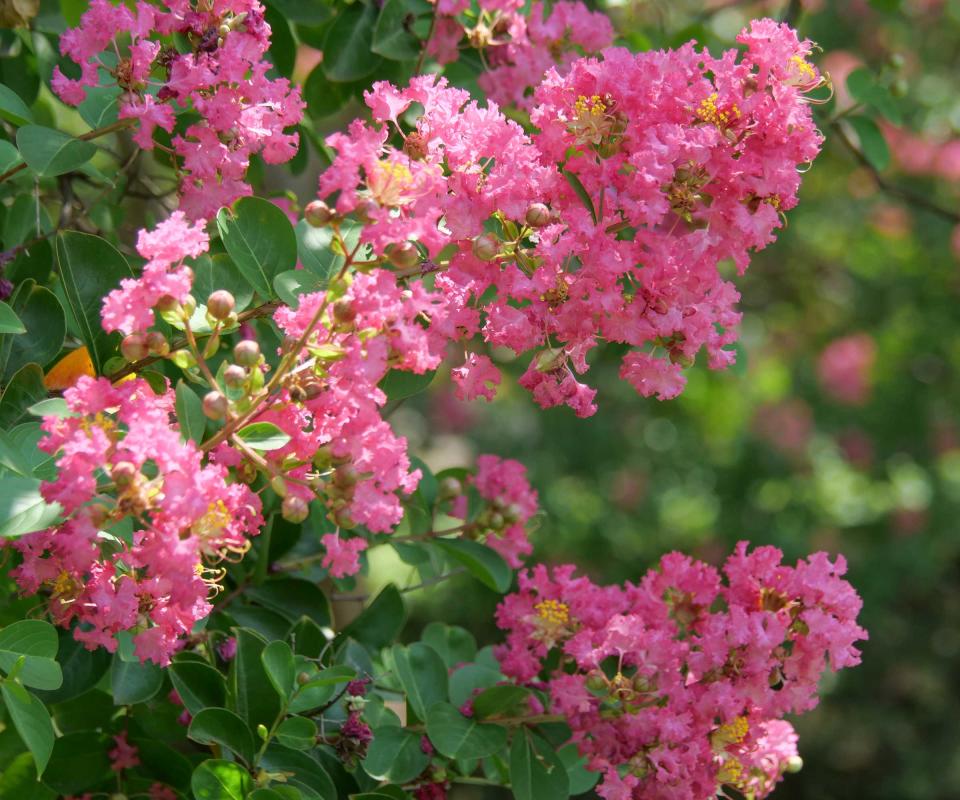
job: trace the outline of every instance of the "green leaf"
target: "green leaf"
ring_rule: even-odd
[[[163,684],[163,670],[152,662],[124,661],[118,655],[114,654],[111,667],[111,687],[114,703],[118,705],[128,705],[144,702],[154,697],[160,690]]]
[[[284,14],[267,5],[265,19],[271,30],[270,43],[266,56],[273,64],[279,74],[290,79],[296,61],[297,47],[288,20]]]
[[[20,286],[11,299],[13,309],[26,328],[26,335],[8,334],[0,337],[0,359],[3,363],[3,379],[8,380],[20,369],[30,363],[47,364],[61,351],[66,333],[66,322],[63,308],[55,294],[45,287],[35,286],[31,280]]]
[[[226,697],[226,688],[223,676],[213,666],[197,661],[176,661],[167,669],[173,686],[190,714],[196,715],[205,707],[223,707]]]
[[[29,800],[57,800],[58,794],[39,782],[33,757],[29,752],[23,752],[6,760],[0,773],[0,798],[29,798]]]
[[[598,224],[598,216],[593,202],[589,194],[581,181],[577,175],[565,169],[560,170],[585,207],[589,212],[593,220],[594,224]]]
[[[274,424],[267,422],[261,422],[247,425],[235,434],[240,439],[251,448],[262,451],[269,451],[282,448],[289,442],[291,437]]]
[[[485,665],[470,663],[454,671],[449,680],[450,690],[450,702],[457,708],[461,707],[465,702],[473,697],[477,689],[487,689],[494,686],[504,680],[504,676],[497,670]]]
[[[20,620],[7,626],[0,631],[0,670],[8,674],[19,661],[23,659],[16,676],[24,685],[40,689],[53,690],[59,688],[64,680],[60,665],[55,660],[59,644],[56,629],[49,623],[39,620]]]
[[[452,559],[461,564],[476,578],[485,585],[498,592],[505,593],[511,585],[513,574],[509,566],[500,555],[490,548],[477,542],[461,539],[440,539],[433,540],[437,546]]]
[[[405,691],[408,703],[419,719],[425,720],[428,709],[437,703],[448,700],[448,681],[447,668],[440,656],[428,645],[421,643],[415,643],[409,646],[395,645],[391,652],[393,658],[395,673]]]
[[[322,291],[327,287],[328,281],[307,269],[287,271],[279,274],[274,278],[273,285],[277,296],[286,304],[295,309],[299,304],[299,297],[304,294]]]
[[[0,83],[0,118],[4,119],[17,127],[30,124],[33,120],[33,116],[27,105],[15,91]]]
[[[47,397],[47,391],[43,382],[43,372],[38,364],[28,364],[23,367],[9,380],[0,399],[0,427],[8,429],[12,427],[26,415],[29,407]]]
[[[601,774],[586,769],[587,757],[581,756],[575,744],[568,744],[558,750],[557,754],[566,769],[568,777],[570,794],[575,796],[590,791],[598,782]]]
[[[276,785],[271,787],[257,789],[247,796],[247,800],[302,800],[303,796],[299,789],[288,786]]]
[[[43,498],[40,492],[41,480],[34,478],[28,478],[12,475],[0,476],[0,538],[13,538],[50,527],[60,516],[62,509],[58,503],[48,504]]]
[[[194,771],[191,780],[191,789],[196,800],[244,800],[252,786],[252,781],[248,772],[236,763],[215,759],[211,759],[201,763]]]
[[[420,735],[395,726],[385,726],[377,729],[362,764],[364,771],[374,779],[402,784],[413,780],[430,764],[430,757],[422,749]]]
[[[516,800],[565,800],[569,795],[569,779],[564,765],[550,746],[542,740],[523,729],[516,730],[510,752],[510,783]]]
[[[421,640],[432,647],[441,657],[448,668],[452,669],[471,660],[475,657],[477,650],[476,640],[472,633],[461,627],[447,625],[437,620],[428,624],[424,629],[421,635]]]
[[[22,477],[31,477],[33,473],[32,465],[26,453],[22,452],[18,444],[13,437],[5,431],[0,430],[0,466]]]
[[[239,270],[263,298],[273,297],[273,278],[280,273],[294,268],[297,261],[297,248],[296,235],[285,213],[275,205],[264,199],[255,197],[246,197],[236,201],[233,210],[222,208],[217,217],[217,224],[224,246]]]
[[[254,737],[248,725],[235,713],[224,708],[210,707],[202,710],[191,719],[187,735],[190,739],[204,745],[216,744],[225,747],[249,764],[253,762],[255,747]]]
[[[48,713],[42,702],[17,683],[5,681],[0,684],[0,691],[9,716],[21,738],[33,755],[38,774],[42,776],[54,747],[54,730]]]
[[[236,632],[237,646],[236,654],[230,666],[229,683],[232,708],[254,728],[259,724],[272,725],[281,707],[280,700],[276,693],[266,690],[269,679],[260,657],[266,646],[266,641],[260,636],[247,628],[238,628]]]
[[[484,719],[495,716],[508,715],[516,710],[530,695],[530,690],[522,686],[508,685],[490,687],[481,693],[473,700],[473,710],[476,717],[480,719]]]
[[[870,106],[879,112],[891,122],[896,125],[901,125],[903,121],[901,111],[899,106],[887,88],[879,84],[872,71],[863,66],[852,71],[847,78],[846,85],[851,96],[859,103]]]
[[[42,417],[40,418],[49,417],[63,418],[75,416],[75,413],[71,411],[65,399],[61,397],[53,397],[39,402],[32,405],[28,408],[28,412],[31,416]]]
[[[419,374],[394,369],[389,371],[380,383],[380,387],[387,395],[389,401],[394,402],[417,394],[425,390],[431,383],[436,375],[436,370],[432,370]]]
[[[286,784],[299,788],[306,798],[321,800],[335,800],[337,793],[335,785],[322,765],[309,755],[277,744],[271,744],[261,760],[262,769],[272,772],[282,772],[291,773]]]
[[[325,626],[331,623],[331,615],[328,598],[317,585],[304,579],[294,578],[272,578],[257,586],[251,587],[245,592],[248,599],[277,613],[290,622],[296,622],[302,617],[307,617],[318,625]]]
[[[391,60],[406,61],[418,59],[423,45],[412,30],[412,25],[418,17],[431,13],[433,7],[424,0],[388,0],[381,9],[374,30],[371,50],[375,53]]]
[[[340,632],[343,638],[349,637],[372,649],[377,650],[392,643],[399,634],[404,625],[406,616],[402,597],[394,585],[388,584],[365,610]]]
[[[58,689],[49,691],[36,691],[37,696],[47,705],[58,703],[61,710],[64,703],[84,694],[94,687],[110,667],[111,655],[102,648],[91,651],[75,639],[72,630],[57,628],[58,642],[57,662],[60,666],[64,680]]]
[[[16,147],[11,143],[5,140],[0,140],[0,172],[5,172],[14,167],[22,163],[22,159]]]
[[[507,740],[507,729],[497,725],[481,723],[474,719],[463,716],[456,708],[446,703],[434,705],[427,713],[426,725],[429,738],[440,753],[451,758],[466,759],[484,758],[496,754],[505,747]]]
[[[239,312],[247,308],[252,300],[254,292],[253,288],[230,257],[224,253],[217,253],[212,255],[204,254],[194,260],[194,279],[192,292],[200,302],[205,303],[211,293],[220,289],[226,289],[232,293],[236,302],[235,310]]]
[[[92,142],[82,141],[60,131],[51,128],[30,124],[18,129],[16,142],[24,161],[39,177],[52,177],[76,170],[90,160],[96,152],[96,147]]]
[[[98,129],[114,123],[118,120],[119,101],[121,90],[115,84],[111,86],[95,86],[86,88],[86,97],[77,108],[78,113],[91,129]]]
[[[117,351],[121,337],[117,333],[109,334],[104,331],[101,324],[101,314],[103,299],[110,291],[119,287],[121,280],[134,275],[124,256],[103,238],[75,231],[65,231],[58,236],[56,242],[57,260],[67,302],[78,325],[80,337],[88,349],[97,374],[103,374],[106,361]]]
[[[207,419],[203,411],[202,401],[193,389],[185,381],[181,380],[177,383],[175,392],[176,398],[176,412],[180,427],[181,437],[186,441],[192,441],[196,443],[202,443],[205,432]]]
[[[317,745],[317,727],[313,720],[299,716],[293,716],[285,719],[277,729],[276,738],[281,745],[297,750],[311,750]]]
[[[272,641],[264,648],[261,654],[261,661],[270,682],[284,700],[290,697],[296,686],[296,670],[293,653],[289,645],[283,641]]]
[[[348,103],[353,94],[353,84],[330,81],[325,74],[322,64],[318,64],[310,73],[303,86],[303,98],[307,105],[306,112],[312,118],[322,118],[335,113]],[[302,221],[297,226],[299,234],[300,225],[306,223]]]
[[[849,122],[856,133],[859,140],[860,148],[864,156],[873,168],[879,171],[885,170],[890,165],[890,152],[884,136],[875,122],[871,118],[861,115],[849,117]]]
[[[325,0],[265,0],[266,4],[278,10],[293,23],[308,25],[317,25],[329,19],[332,13],[329,3]]]
[[[84,730],[64,735],[56,740],[49,766],[43,776],[43,783],[63,795],[78,794],[97,785],[110,775],[110,763],[107,754],[114,744],[107,737],[94,730]]]
[[[21,334],[26,332],[26,328],[23,323],[17,316],[15,312],[5,303],[0,301],[0,334]]]
[[[337,17],[327,30],[322,50],[324,54],[322,65],[326,76],[332,81],[345,82],[356,81],[374,72],[382,64],[382,59],[376,56],[371,56],[375,23],[377,18],[377,9],[372,3],[356,2],[343,7]]]

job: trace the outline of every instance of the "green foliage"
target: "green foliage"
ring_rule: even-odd
[[[278,274],[293,269],[297,260],[297,246],[295,233],[283,211],[269,201],[254,197],[245,197],[237,201],[232,210],[223,208],[217,218],[217,226],[225,248],[242,275],[262,298],[273,297],[273,281]]]

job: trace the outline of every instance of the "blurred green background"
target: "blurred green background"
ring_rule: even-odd
[[[538,557],[555,563],[576,562],[597,581],[635,580],[667,550],[682,549],[717,564],[739,539],[781,547],[789,560],[819,549],[847,556],[850,578],[865,600],[862,622],[870,632],[861,667],[826,679],[820,708],[795,722],[805,767],[782,784],[775,796],[808,800],[943,800],[960,797],[960,438],[957,410],[960,397],[960,269],[950,245],[960,204],[960,92],[960,3],[931,0],[825,0],[801,3],[641,2],[607,5],[623,37],[639,48],[666,46],[695,37],[719,50],[752,16],[789,14],[821,48],[816,62],[833,75],[837,96],[817,112],[828,143],[804,182],[800,203],[774,246],[756,256],[741,286],[744,319],[738,366],[713,374],[699,361],[680,400],[664,403],[640,398],[616,376],[619,354],[609,347],[594,361],[586,379],[598,389],[599,414],[581,421],[566,408],[543,412],[508,379],[494,405],[457,403],[446,380],[436,380],[429,394],[398,408],[392,420],[434,469],[467,462],[472,454],[490,452],[524,461],[545,509],[534,537]],[[885,192],[842,142],[843,120],[858,110],[844,88],[845,76],[857,64],[868,67],[895,99],[901,130],[881,121],[890,145]],[[411,633],[441,609],[488,640],[497,636],[488,612],[494,602],[467,580],[411,595],[417,602]],[[404,568],[378,552],[374,580],[401,575]],[[526,367],[498,351],[494,359],[515,376]]]

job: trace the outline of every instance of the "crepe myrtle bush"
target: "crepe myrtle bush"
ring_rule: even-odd
[[[45,88],[0,87],[7,280],[1,319],[4,581],[13,601],[0,634],[5,761],[0,782],[6,796],[163,799],[442,798],[458,783],[507,786],[519,800],[553,800],[594,790],[607,800],[763,797],[802,762],[787,714],[813,709],[821,673],[858,664],[860,598],[844,579],[845,561],[820,552],[787,566],[776,548],[740,545],[719,569],[675,552],[626,585],[599,586],[570,566],[529,563],[538,498],[521,463],[492,455],[434,474],[390,424],[390,411],[445,369],[460,400],[493,399],[505,380],[494,359],[507,350],[527,365],[519,381],[539,407],[566,406],[583,418],[603,404],[585,377],[591,351],[613,345],[622,355],[620,375],[643,398],[674,399],[700,354],[712,370],[732,364],[740,316],[735,282],[755,251],[772,243],[822,142],[811,108],[829,82],[811,60],[813,45],[774,19],[754,20],[729,50],[714,55],[696,44],[637,54],[617,45],[610,19],[576,2],[523,6],[513,0],[263,5],[255,0],[92,1],[69,20],[18,14],[19,33],[58,64],[35,75]],[[504,597],[495,612],[502,642],[479,648],[471,632],[436,619],[416,641],[400,644],[406,594],[463,572]],[[386,585],[347,623],[336,600],[364,585],[367,549],[389,546],[421,576],[416,586]],[[265,166],[284,163],[296,174],[319,168],[316,197],[267,197]],[[293,55],[309,60],[320,49],[323,58],[300,87]],[[323,121],[346,107],[359,114],[352,123]]]

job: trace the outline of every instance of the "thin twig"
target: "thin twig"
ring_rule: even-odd
[[[888,194],[943,218],[954,224],[960,224],[960,212],[942,206],[921,194],[886,180],[858,147],[853,143],[839,121],[830,121],[830,126],[839,140],[854,157],[858,163],[868,172],[880,190]]]
[[[81,141],[89,141],[132,126],[136,120],[130,119],[122,119],[103,127],[90,131],[75,138]],[[28,167],[25,161],[20,164],[11,168],[0,175],[0,182],[4,181]]]

